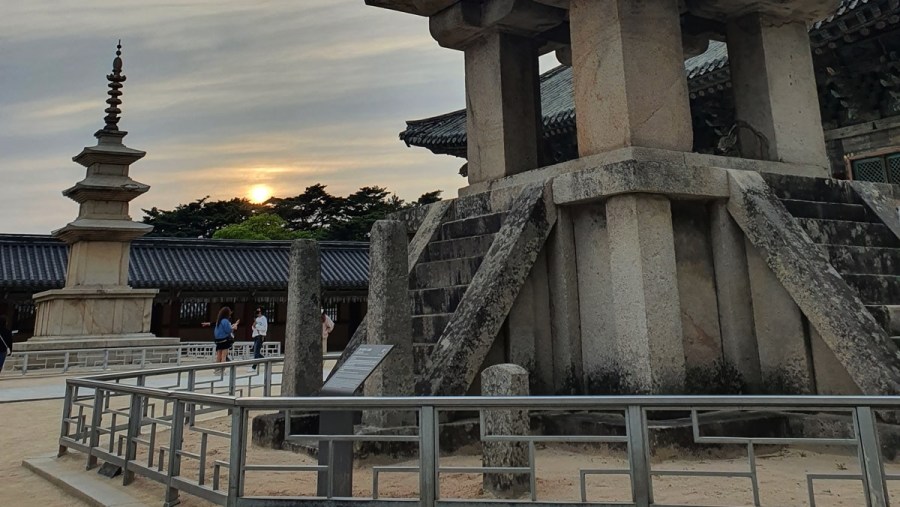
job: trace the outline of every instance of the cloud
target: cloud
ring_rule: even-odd
[[[86,0],[76,3],[59,0],[35,0],[10,3],[0,21],[0,118],[0,170],[7,184],[0,186],[6,213],[0,214],[0,232],[46,232],[64,225],[77,214],[77,206],[59,193],[83,177],[84,169],[70,162],[102,124],[106,82],[116,38],[123,38],[126,81],[121,127],[130,131],[125,143],[149,154],[131,168],[132,177],[153,187],[132,204],[132,216],[140,217],[139,208],[170,207],[207,195],[222,199],[244,194],[251,184],[263,181],[276,189],[276,195],[294,195],[315,182],[326,184],[333,193],[346,194],[364,185],[382,185],[407,200],[438,187],[450,196],[466,182],[456,173],[463,160],[408,148],[396,138],[405,121],[457,109],[464,104],[462,55],[439,47],[430,37],[425,19],[363,5],[360,0],[275,0],[251,2],[232,0],[122,1]]]

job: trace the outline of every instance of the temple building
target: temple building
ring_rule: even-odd
[[[832,16],[810,25],[809,34],[822,121],[832,174],[835,178],[900,183],[900,3],[887,0],[856,1],[843,0]],[[685,61],[694,134],[693,151],[710,154],[737,155],[735,111],[727,49],[723,41],[711,40],[706,51]],[[578,152],[571,66],[562,65],[540,75],[544,151],[553,163],[576,159]],[[429,118],[409,121],[400,137],[407,145],[427,148],[435,153],[466,158],[466,116],[465,109]],[[463,166],[462,172],[465,177],[467,167]]]
[[[184,341],[211,341],[211,329],[201,327],[201,323],[213,320],[222,305],[229,305],[244,325],[240,326],[236,339],[248,340],[256,306],[263,306],[270,323],[268,340],[284,342],[290,241],[259,241],[184,239],[148,237],[132,241],[128,277],[129,285],[137,289],[159,289],[152,303],[151,332],[157,336],[177,337]],[[0,234],[0,311],[18,332],[14,341],[21,342],[30,338],[34,330],[35,308],[33,294],[64,287],[68,252],[66,244],[47,235]],[[329,350],[341,350],[365,316],[369,261],[367,243],[349,242],[321,242],[320,246],[323,308],[337,324],[328,341]]]

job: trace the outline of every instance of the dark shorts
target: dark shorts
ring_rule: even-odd
[[[223,350],[228,350],[232,347],[233,343],[233,340],[227,339],[229,340],[221,340],[215,341],[216,350],[218,351]]]

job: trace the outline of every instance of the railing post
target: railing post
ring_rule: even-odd
[[[271,396],[272,378],[273,361],[267,358],[265,364],[263,394],[265,398]]]
[[[142,397],[136,394],[132,394],[130,404],[128,426],[126,436],[126,440],[123,470],[123,485],[128,486],[133,480],[134,476],[134,472],[129,470],[130,462],[136,459],[137,451],[137,444],[136,440],[140,432],[142,417]]]
[[[22,375],[24,375],[27,373],[29,357],[29,353],[25,352],[27,353],[24,353],[23,358]]]
[[[863,461],[860,465],[864,468],[863,475],[864,491],[866,492],[868,505],[872,507],[889,507],[889,496],[887,492],[880,444],[879,442],[875,415],[871,407],[856,407],[855,412],[856,422]]]
[[[75,388],[67,383],[65,389],[65,394],[62,414],[62,418],[60,432],[60,443],[57,456],[60,457],[64,455],[67,451],[67,446],[63,445],[62,440],[64,437],[68,437],[70,426],[71,411],[73,403],[73,394]]]
[[[247,412],[243,407],[237,406],[232,409],[232,420],[229,465],[228,499],[226,505],[229,507],[233,507],[237,505],[237,501],[243,494],[244,465],[245,451],[246,426]]]
[[[187,388],[189,392],[194,392],[196,385],[196,370],[188,370]],[[193,427],[195,423],[196,404],[191,402],[189,412],[189,426]]]
[[[185,409],[184,403],[177,399],[174,399],[168,460],[166,488],[164,507],[173,507],[179,503],[179,490],[173,486],[173,478],[180,475],[180,451],[183,440],[183,436]]]
[[[104,401],[104,395],[102,390],[95,388],[94,398],[94,402],[91,419],[91,424],[89,440],[88,459],[87,457],[86,469],[89,470],[97,466],[97,457],[93,454],[94,448],[99,446],[100,433],[99,428],[102,422],[103,407]]]
[[[632,483],[633,501],[637,507],[648,507],[653,501],[651,477],[650,472],[650,456],[646,426],[646,416],[641,406],[628,406],[626,410],[626,417],[628,444],[629,461]]]
[[[104,349],[104,355],[102,368],[104,371],[108,369],[109,355],[109,349]]]
[[[66,351],[64,355],[64,358],[63,373],[65,373],[68,371],[70,359],[70,352]]]
[[[147,349],[142,347],[141,352],[141,356],[140,369],[144,369],[145,367],[146,359],[146,355]]]
[[[420,496],[422,507],[435,507],[438,497],[438,476],[437,472],[438,462],[437,456],[439,451],[438,442],[436,410],[433,406],[424,406],[420,407],[419,428]]]

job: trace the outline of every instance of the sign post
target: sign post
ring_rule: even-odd
[[[320,396],[329,397],[354,395],[391,350],[394,345],[360,345],[324,385],[320,392]],[[329,446],[323,448],[323,441],[319,442],[318,465],[329,467],[329,471],[318,473],[318,496],[333,497],[352,497],[353,448],[354,441],[332,441]],[[319,418],[319,435],[352,435],[353,431],[355,411],[321,411]]]

